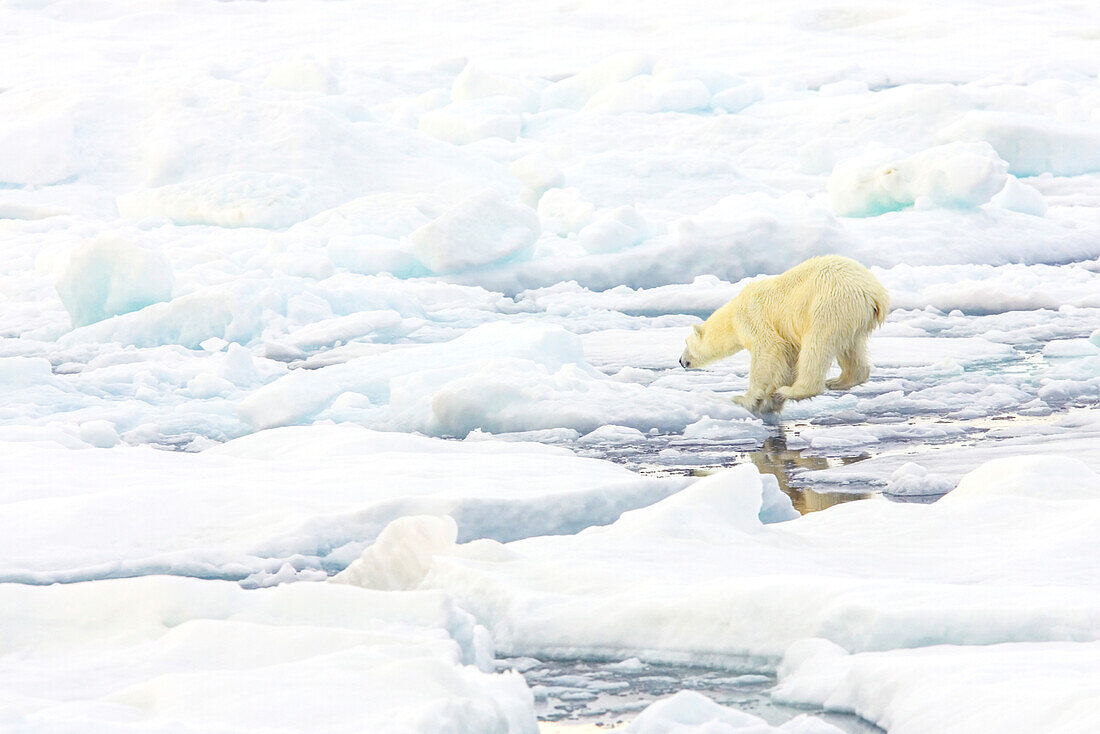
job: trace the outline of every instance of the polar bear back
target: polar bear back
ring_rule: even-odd
[[[809,259],[779,275],[748,284],[734,300],[737,304],[736,311],[748,320],[750,332],[774,331],[791,344],[800,344],[808,333],[819,333],[840,330],[847,335],[869,332],[884,321],[889,311],[889,298],[885,289],[868,269],[850,258],[834,255],[827,255]]]

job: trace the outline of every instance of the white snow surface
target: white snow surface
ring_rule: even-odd
[[[705,695],[686,690],[650,705],[628,724],[623,730],[632,734],[689,734],[693,732],[706,732],[710,734],[772,734],[783,732],[802,734],[840,734],[842,730],[819,719],[803,715],[795,718],[778,727],[769,726],[763,719],[716,703]]]
[[[778,699],[796,703],[824,705],[833,710],[855,712],[897,734],[934,731],[960,734],[977,731],[1076,733],[1094,731],[1100,724],[1097,683],[1100,678],[1100,643],[1009,643],[984,646],[940,645],[918,649],[849,654],[826,640],[807,640],[791,647],[782,665],[783,679],[774,694]]]
[[[1100,631],[1100,578],[1087,552],[1100,525],[1100,475],[1072,459],[1027,456],[990,462],[967,475],[947,497],[932,505],[870,501],[847,504],[778,524],[762,525],[758,518],[763,486],[755,468],[743,466],[713,475],[652,506],[626,513],[612,525],[554,538],[532,538],[502,545],[486,541],[448,547],[404,578],[410,588],[445,589],[489,629],[497,645],[511,654],[724,662],[743,656],[775,661],[813,640],[824,640],[839,653],[811,665],[801,656],[780,670],[782,692],[796,700],[854,711],[891,729],[903,722],[917,732],[931,700],[958,701],[969,713],[949,730],[985,729],[992,723],[1013,722],[1012,710],[1023,712],[1021,722],[1042,720],[1058,708],[1055,704],[1032,707],[1043,695],[1020,682],[1027,695],[1005,699],[988,714],[965,699],[967,686],[952,683],[951,674],[980,681],[997,646],[1016,642],[1022,661],[1048,652],[1090,666]],[[1086,731],[1099,699],[1094,683],[1075,682],[1057,696],[1085,715],[1064,731]],[[937,682],[926,690],[918,682],[928,674]],[[928,648],[927,654],[892,652],[910,648]],[[983,667],[952,663],[952,654]],[[959,651],[938,658],[945,644]],[[908,668],[908,660],[928,662],[928,666]],[[1026,681],[1039,680],[1039,673],[1029,670]]]
[[[505,651],[725,665],[746,655],[766,669],[787,655],[780,690],[791,699],[856,712],[895,731],[1095,731],[1095,640],[1100,638],[1095,471],[1100,471],[1100,21],[1089,4],[818,2],[551,3],[161,0],[18,0],[0,4],[0,494],[0,727],[21,731],[534,731],[530,693],[519,678],[486,674],[492,642]],[[690,327],[755,280],[830,251],[860,259],[890,291],[894,311],[869,344],[875,368],[868,384],[789,405],[780,420],[751,416],[728,399],[746,388],[748,354],[690,373],[675,363]],[[638,717],[655,731],[770,730],[684,694]],[[795,519],[787,472],[817,489],[939,501],[927,506],[870,499]],[[649,477],[626,467],[700,474],[747,459],[780,471],[779,480],[744,466],[703,479]],[[356,564],[377,592],[318,582]],[[815,731],[816,719],[780,730]]]
[[[0,580],[39,584],[159,573],[242,580],[249,586],[279,583],[286,564],[291,564],[291,576],[314,580],[346,565],[396,517],[428,513],[453,516],[461,523],[461,539],[513,540],[528,534],[569,533],[595,523],[613,521],[622,511],[652,503],[686,484],[679,478],[645,478],[608,462],[577,457],[567,450],[529,443],[487,441],[453,442],[395,433],[378,433],[352,425],[279,428],[254,434],[196,454],[166,452],[140,446],[76,451],[46,442],[1,442],[7,478],[0,511],[4,553],[0,554]]]
[[[517,673],[489,673],[492,652],[481,629],[442,594],[420,592],[396,594],[320,584],[296,584],[248,592],[229,582],[153,576],[42,587],[0,583],[0,615],[6,632],[0,647],[0,678],[6,731],[188,732],[361,731],[432,734],[443,730],[535,734],[532,694]]]

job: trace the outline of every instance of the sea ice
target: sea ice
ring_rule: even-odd
[[[80,244],[70,254],[67,266],[57,281],[57,292],[70,315],[73,327],[81,327],[117,315],[139,310],[151,304],[171,300],[174,281],[172,266],[162,253],[140,247],[130,242],[118,238],[103,237]]]
[[[984,466],[964,479],[961,488],[932,505],[898,504],[882,500],[845,504],[785,522],[764,525],[758,519],[764,487],[753,466],[742,466],[709,477],[652,506],[626,513],[612,525],[569,536],[524,539],[488,553],[476,543],[434,558],[420,587],[445,589],[489,629],[498,648],[510,654],[637,656],[644,660],[725,660],[745,654],[772,661],[796,641],[820,636],[854,652],[934,645],[1093,640],[1100,626],[1096,570],[1086,553],[1100,518],[1098,475],[1072,460],[1024,457]],[[569,564],[570,574],[560,574],[561,563]]]
[[[288,227],[320,211],[322,207],[315,203],[310,186],[304,181],[288,175],[230,173],[187,184],[178,184],[121,195],[117,200],[121,217],[138,220],[148,217],[164,217],[179,225],[207,224],[222,227],[255,227],[276,229]]]
[[[526,442],[449,442],[346,425],[289,428],[253,434],[194,455],[134,447],[74,451],[54,443],[0,442],[9,481],[0,510],[4,549],[0,580],[43,583],[159,573],[262,581],[289,561],[298,571],[342,568],[393,519],[414,514],[450,515],[460,521],[460,541],[484,536],[508,541],[525,535],[575,531],[594,523],[609,523],[625,510],[651,503],[683,487],[683,479],[644,478],[608,462],[577,457],[567,450]],[[109,427],[85,424],[80,437],[94,443],[109,443]],[[307,476],[310,492],[300,491]]]
[[[453,103],[424,113],[419,117],[418,128],[421,132],[444,141],[461,145],[489,138],[499,138],[514,142],[522,130],[521,104],[510,99],[490,97]]]
[[[809,640],[791,647],[780,669],[781,679],[774,693],[779,700],[793,703],[823,705],[832,710],[851,711],[889,731],[904,734],[933,731],[949,734],[985,731],[1026,734],[1037,731],[1085,733],[1100,727],[1100,698],[1095,683],[1100,676],[1100,642],[1035,642],[974,646],[939,645],[913,650],[896,650],[848,655],[843,649],[822,640]]]
[[[229,731],[344,732],[363,731],[435,734],[442,723],[457,730],[535,734],[532,694],[517,673],[491,674],[491,649],[469,616],[440,594],[369,592],[344,586],[304,583],[246,592],[232,583],[154,576],[41,587],[0,583],[0,621],[8,632],[0,646],[0,683],[4,690],[5,725],[21,731]]]
[[[698,79],[683,80],[670,78],[666,75],[641,75],[601,90],[593,95],[585,105],[584,110],[614,114],[621,114],[629,112],[686,112],[700,110],[710,106],[711,95],[706,85]]]
[[[529,206],[508,204],[495,191],[487,190],[467,198],[431,222],[412,232],[409,236],[415,255],[434,273],[448,273],[494,262],[517,254],[529,248],[538,237],[540,230],[537,215]]]
[[[1069,123],[1039,115],[975,110],[969,112],[960,120],[942,130],[939,137],[948,140],[978,140],[988,142],[1009,165],[1011,172],[1019,176],[1034,176],[1047,172],[1062,176],[1073,176],[1100,170],[1100,134],[1091,126]]]
[[[542,102],[541,106],[543,110],[565,107],[581,108],[598,92],[610,86],[650,72],[653,67],[654,59],[646,54],[625,52],[607,58],[574,74],[554,83],[542,90]]]
[[[1007,166],[987,143],[954,143],[926,150],[911,156],[900,158],[892,151],[874,151],[864,156],[838,164],[829,178],[828,190],[833,211],[842,216],[873,216],[925,202],[930,206],[951,207],[974,207],[985,203],[1005,187]]]
[[[994,204],[1003,208],[1040,217],[1045,215],[1048,207],[1042,193],[1033,187],[1021,182],[1015,176],[1008,176],[1004,188],[990,200]]]
[[[772,665],[813,637],[844,646],[844,655],[821,654],[822,686],[801,700],[857,709],[896,730],[1096,729],[1073,705],[1094,705],[1083,685],[1098,629],[1093,472],[1100,471],[1100,248],[1096,33],[1076,8],[981,2],[954,5],[780,4],[763,12],[736,4],[613,3],[521,8],[448,2],[376,13],[369,3],[124,3],[90,0],[78,3],[18,2],[0,6],[0,449],[7,470],[0,509],[1,578],[33,584],[161,573],[234,579],[268,597],[216,581],[141,579],[31,588],[7,583],[5,641],[22,646],[0,656],[9,719],[25,729],[369,728],[525,731],[535,726],[521,681],[497,684],[465,665],[490,653],[455,611],[420,615],[410,596],[310,583],[350,565],[392,520],[456,527],[455,536],[412,532],[374,559],[395,586],[416,578],[451,591],[512,651],[725,665]],[[892,294],[893,313],[869,344],[875,368],[869,383],[797,404],[768,425],[729,402],[746,387],[747,354],[692,374],[675,365],[687,330],[750,282],[830,251],[868,264]],[[873,499],[798,518],[775,478],[744,468],[698,481],[644,477],[600,458],[660,473],[712,470],[746,458],[808,486],[912,498],[960,485],[924,508]],[[248,663],[246,671],[211,670],[219,650]],[[272,599],[269,616],[243,618],[252,599]],[[327,628],[339,608],[358,617],[351,630]],[[799,690],[818,664],[806,664],[788,678]]]

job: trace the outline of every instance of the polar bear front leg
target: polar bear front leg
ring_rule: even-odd
[[[777,388],[791,381],[794,369],[793,360],[793,350],[784,349],[782,344],[758,349],[756,353],[752,354],[749,375],[749,385],[745,394],[734,398],[734,402],[755,413],[766,412],[776,412],[781,409],[785,399],[777,393]]]

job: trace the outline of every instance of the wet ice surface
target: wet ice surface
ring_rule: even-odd
[[[760,717],[772,725],[779,725],[800,714],[813,714],[852,734],[876,734],[883,730],[857,717],[825,712],[820,708],[787,705],[773,701],[767,692],[775,683],[775,676],[688,666],[648,664],[632,659],[612,663],[542,660],[530,658],[505,658],[497,661],[498,669],[521,671],[534,693],[536,712],[540,721],[552,724],[541,728],[543,732],[570,732],[588,726],[609,730],[626,724],[640,711],[654,701],[682,690],[699,691],[720,704]]]
[[[1086,314],[1040,313],[1021,315],[1032,323],[1032,332],[1058,336],[1054,341],[1029,339],[1027,333],[992,333],[993,317],[897,312],[883,332],[898,333],[903,324],[919,323],[926,333],[911,338],[873,336],[871,349],[879,363],[868,382],[848,392],[831,392],[803,403],[789,404],[782,414],[763,416],[755,430],[718,422],[699,430],[622,437],[613,433],[569,442],[580,454],[613,460],[645,474],[702,476],[746,461],[775,476],[802,513],[881,494],[895,501],[931,502],[949,490],[962,473],[986,455],[1002,455],[1013,451],[1060,452],[1100,466],[1100,443],[1093,411],[1100,397],[1088,383],[1096,368],[1091,352],[1077,360],[1044,355],[1088,337],[1090,320],[1100,316],[1095,309]],[[649,351],[646,374],[639,378],[651,384],[669,384],[685,390],[709,389],[725,400],[744,389],[747,360],[742,354],[709,371],[686,372],[677,367],[659,366],[660,355]],[[603,338],[621,350],[601,349],[601,334],[588,334],[585,345],[595,345],[594,362],[610,375],[629,366],[621,357],[639,358],[627,348],[633,339],[625,333]],[[945,470],[919,488],[890,480],[893,473],[908,462]],[[1055,378],[1075,372],[1085,385],[1082,391],[1060,387]]]

